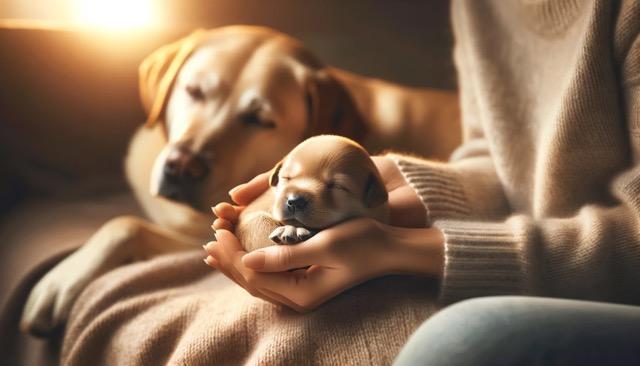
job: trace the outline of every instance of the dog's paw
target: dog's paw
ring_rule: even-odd
[[[273,241],[277,243],[288,244],[295,244],[306,240],[313,236],[313,233],[309,230],[305,228],[301,227],[296,227],[289,225],[283,225],[285,226],[280,226],[273,230],[269,237]]]
[[[61,262],[43,277],[32,290],[24,307],[20,325],[21,330],[42,337],[49,335],[67,320],[73,304],[81,292],[91,280],[91,276],[80,268],[86,268],[86,263],[82,263],[77,252]]]

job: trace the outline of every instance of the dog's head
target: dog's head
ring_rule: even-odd
[[[281,33],[262,27],[235,26],[206,31],[198,31],[179,41],[159,49],[144,60],[140,67],[140,89],[142,101],[148,114],[147,127],[162,123],[168,143],[155,161],[151,179],[151,193],[188,204],[199,209],[206,209],[213,202],[224,200],[229,189],[270,168],[295,146],[307,137],[324,133],[338,134],[357,139],[364,133],[364,124],[349,93],[332,75],[331,70],[323,65],[296,40]]]
[[[285,223],[290,222],[296,226],[301,225],[308,228],[321,229],[350,218],[364,216],[373,216],[376,211],[387,203],[388,195],[378,171],[366,150],[352,140],[337,136],[323,135],[307,139],[290,152],[282,162],[277,164],[270,177],[270,184],[275,190],[275,199],[272,213],[277,220]]]

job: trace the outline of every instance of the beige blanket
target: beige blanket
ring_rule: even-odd
[[[174,254],[120,268],[101,277],[84,292],[74,306],[63,343],[61,363],[72,365],[149,365],[172,364],[205,365],[247,364],[284,365],[324,364],[339,365],[353,364],[366,365],[390,364],[413,330],[435,311],[435,286],[433,281],[408,277],[391,277],[375,280],[344,293],[313,312],[303,315],[253,297],[221,274],[211,270],[202,263],[203,252]]]

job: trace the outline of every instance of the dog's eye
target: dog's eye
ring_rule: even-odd
[[[326,183],[326,188],[331,190],[334,189],[341,190],[346,192],[350,192],[350,191],[347,187],[340,184],[334,181],[330,181]]]
[[[242,123],[246,125],[255,126],[263,128],[275,128],[275,123],[271,120],[263,118],[256,112],[250,112],[242,115],[241,118]]]
[[[199,86],[195,86],[189,85],[185,87],[188,94],[189,94],[192,99],[197,101],[201,101],[205,99],[205,96],[202,90]]]

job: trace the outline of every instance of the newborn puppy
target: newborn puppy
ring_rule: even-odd
[[[309,138],[293,149],[274,169],[270,177],[271,188],[258,198],[243,211],[235,232],[246,251],[250,251],[279,243],[294,244],[305,240],[321,230],[351,218],[360,217],[371,217],[383,222],[388,221],[388,196],[380,175],[366,150],[354,141],[343,137],[328,135],[322,135]]]

